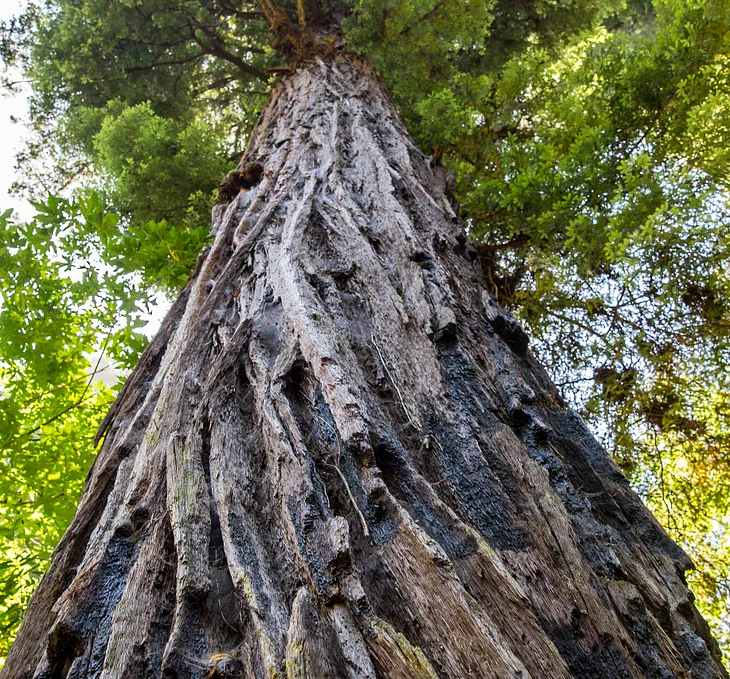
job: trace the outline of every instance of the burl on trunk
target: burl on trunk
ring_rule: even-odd
[[[371,679],[614,677],[725,677],[715,646],[682,578],[691,562],[660,528],[576,414],[567,409],[529,350],[524,332],[481,286],[472,250],[449,204],[442,167],[433,167],[409,138],[382,85],[367,64],[345,54],[306,62],[280,84],[258,123],[242,165],[256,162],[264,168],[258,184],[225,193],[212,218],[215,240],[104,422],[105,439],[75,516],[31,604],[2,676],[13,678],[261,677]]]

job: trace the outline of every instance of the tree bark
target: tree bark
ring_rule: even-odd
[[[529,349],[521,327],[482,289],[475,256],[449,204],[442,167],[433,167],[413,144],[373,70],[353,56],[309,60],[279,85],[255,130],[243,162],[260,162],[266,170],[260,184],[213,210],[215,240],[102,425],[106,438],[89,476],[78,511],[33,599],[6,665],[2,679],[101,677],[105,679],[235,677],[391,679],[546,677],[726,677],[716,647],[683,579],[691,561],[666,535],[577,415],[566,407]]]

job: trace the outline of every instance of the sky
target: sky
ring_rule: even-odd
[[[7,193],[15,178],[15,155],[22,145],[24,130],[22,122],[25,118],[27,111],[27,89],[9,97],[6,92],[0,93],[0,212],[10,208],[14,209],[18,218],[25,219],[32,213],[32,209],[26,200],[11,196]],[[13,16],[21,12],[25,2],[21,0],[0,0],[0,20],[7,21]],[[19,119],[18,123],[11,122],[13,117]]]

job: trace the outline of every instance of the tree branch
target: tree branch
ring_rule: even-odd
[[[496,244],[483,243],[476,246],[479,254],[513,248],[519,248],[529,243],[531,239],[529,235],[523,233],[504,243]]]
[[[13,439],[17,440],[31,436],[75,408],[80,407],[85,399],[94,378],[99,372],[99,366],[104,355],[105,350],[111,335],[111,330],[107,335],[102,346],[99,357],[89,377],[83,392],[77,401],[68,405],[55,415],[38,425],[32,429],[21,432],[14,437],[10,437],[3,442],[3,447],[7,447],[11,443]]]
[[[217,39],[212,36],[201,26],[194,26],[191,20],[189,24],[192,39],[206,52],[211,55],[222,59],[237,66],[242,72],[268,83],[269,76],[263,71],[252,66],[239,57],[225,49]],[[208,37],[211,43],[207,44],[197,35],[198,27]]]
[[[204,50],[188,58],[171,60],[166,61],[154,62],[145,66],[141,66],[127,69],[127,73],[131,73],[150,70],[162,66],[183,65],[197,60],[209,54]]]
[[[444,0],[439,0],[434,6],[431,10],[427,11],[422,17],[415,22],[406,26],[401,30],[400,35],[401,37],[407,35],[415,26],[419,25],[433,17],[439,11],[440,11],[444,4]]]

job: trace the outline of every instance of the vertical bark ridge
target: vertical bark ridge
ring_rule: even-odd
[[[338,54],[326,62],[314,58],[281,83],[255,129],[244,161],[264,165],[262,183],[213,211],[214,243],[99,431],[106,434],[77,515],[30,607],[2,678],[112,678],[463,679],[470,677],[632,677],[714,679],[726,676],[706,626],[695,610],[682,574],[692,564],[661,530],[577,415],[565,408],[516,322],[481,288],[473,254],[446,196],[443,168],[434,168],[412,143],[372,69],[354,57]]]
[[[286,564],[290,545],[276,544],[277,534],[268,535],[260,532],[258,520],[269,526],[278,524],[274,488],[262,485],[261,481],[267,477],[271,460],[267,458],[265,446],[259,433],[248,429],[252,420],[253,395],[249,385],[244,384],[244,400],[231,397],[216,404],[216,420],[211,432],[211,475],[214,495],[219,512],[226,558],[233,583],[249,610],[262,664],[268,675],[275,676],[280,673],[288,623],[288,614],[283,594],[276,585],[292,572],[285,568],[285,577],[279,571],[279,566]]]
[[[130,676],[153,676],[162,664],[162,653],[171,628],[175,596],[175,556],[172,538],[172,531],[166,516],[157,518],[152,524],[149,537],[141,547],[139,557],[130,572],[127,585],[114,613],[112,631],[105,654],[105,668],[101,675],[102,679],[119,679]]]

